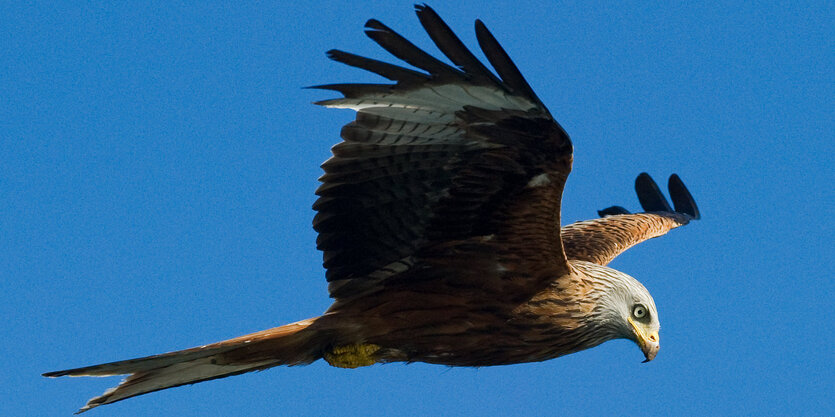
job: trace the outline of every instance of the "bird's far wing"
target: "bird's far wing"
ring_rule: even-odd
[[[357,293],[369,284],[411,269],[421,249],[436,243],[459,241],[500,233],[519,211],[511,208],[529,199],[539,201],[526,213],[530,225],[539,224],[542,230],[525,232],[530,245],[540,245],[542,255],[567,271],[568,265],[559,242],[559,204],[563,185],[571,166],[572,148],[569,138],[547,111],[500,45],[480,21],[476,21],[477,42],[499,76],[492,74],[465,46],[430,7],[416,6],[418,18],[435,44],[455,66],[436,59],[373,18],[366,23],[366,34],[391,54],[418,69],[414,70],[336,50],[328,51],[330,59],[381,75],[395,84],[334,84],[315,87],[338,91],[344,98],[321,101],[320,105],[357,110],[356,120],[342,127],[342,141],[332,148],[333,156],[321,166],[325,172],[316,195],[314,227],[319,234],[316,245],[323,252],[331,296],[337,298]],[[531,189],[551,195],[546,201],[536,200]]]
[[[635,186],[638,197],[644,212],[632,214],[623,207],[613,206],[598,212],[602,218],[578,222],[561,228],[561,233],[567,258],[573,260],[581,260],[606,265],[622,252],[643,241],[666,234],[670,230],[688,224],[690,220],[696,220],[701,217],[695,202],[687,188],[676,174],[670,175],[668,187],[675,208],[671,207],[652,178],[645,172],[637,177]]]

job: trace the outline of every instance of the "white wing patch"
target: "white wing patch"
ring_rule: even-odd
[[[530,188],[545,186],[551,183],[549,176],[545,173],[543,173],[533,177],[527,184],[527,187]]]
[[[524,98],[510,95],[500,89],[492,87],[450,84],[428,86],[402,92],[394,90],[390,93],[377,93],[362,97],[327,100],[319,103],[324,106],[334,108],[349,108],[357,111],[375,107],[386,107],[406,109],[418,109],[432,111],[440,111],[450,115],[466,106],[472,106],[488,110],[512,109],[525,111],[538,107],[534,103]]]

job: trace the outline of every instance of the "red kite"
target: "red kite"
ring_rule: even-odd
[[[393,55],[417,69],[410,69],[336,50],[328,51],[330,59],[386,77],[394,84],[335,84],[316,87],[339,92],[343,97],[317,103],[325,106],[357,110],[356,120],[342,127],[342,141],[332,148],[333,157],[324,163],[313,223],[324,258],[330,296],[336,300],[322,316],[204,346],[165,354],[43,374],[47,377],[129,375],[120,385],[89,401],[79,412],[145,393],[277,366],[307,364],[323,358],[333,366],[349,368],[389,362],[422,362],[455,366],[486,366],[548,360],[622,337],[636,342],[649,362],[659,352],[659,318],[653,298],[638,280],[604,265],[628,248],[700,217],[691,195],[675,174],[668,179],[674,210],[648,175],[640,174],[635,186],[645,212],[632,214],[617,206],[600,212],[604,217],[560,227],[561,194],[572,165],[572,143],[482,21],[475,22],[478,43],[497,74],[492,73],[471,53],[431,8],[417,5],[417,16],[432,40],[454,66],[434,58],[375,19],[367,21],[365,34]]]

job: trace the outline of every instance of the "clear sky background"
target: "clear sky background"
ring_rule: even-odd
[[[834,415],[835,367],[833,248],[835,193],[835,36],[833,2],[620,2],[519,1],[432,3],[468,46],[476,47],[472,21],[483,19],[575,142],[575,161],[564,198],[564,223],[596,217],[596,210],[616,203],[637,210],[633,187],[635,175],[646,170],[660,182],[678,172],[698,201],[704,219],[628,251],[611,265],[641,280],[655,297],[662,323],[660,355],[647,365],[635,344],[620,340],[548,362],[478,369],[392,364],[345,371],[319,363],[304,367],[280,368],[151,394],[93,410],[89,416],[171,416],[682,415]],[[42,372],[159,353],[207,343],[318,315],[330,305],[311,221],[319,167],[353,112],[320,108],[310,103],[336,95],[301,87],[323,83],[380,80],[374,76],[328,61],[323,53],[333,47],[390,61],[386,53],[362,34],[365,19],[376,17],[434,54],[438,54],[413,15],[411,1],[352,1],[308,2],[192,2],[74,2],[0,6],[0,336],[0,416],[63,416],[119,381],[119,377],[42,379]]]

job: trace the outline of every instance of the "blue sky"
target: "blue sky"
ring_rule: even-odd
[[[346,371],[318,363],[306,367],[280,368],[147,395],[91,411],[90,416],[545,415],[834,415],[833,249],[835,191],[835,64],[832,2],[662,2],[547,2],[539,1],[432,3],[468,46],[475,47],[473,19],[483,19],[575,142],[575,161],[563,201],[564,223],[595,217],[597,209],[617,203],[636,210],[632,186],[635,175],[645,170],[661,181],[675,171],[685,180],[700,205],[704,219],[628,251],[611,265],[641,280],[654,295],[662,319],[661,350],[656,360],[646,365],[637,346],[623,340],[543,363],[475,369],[393,364]],[[329,1],[238,4],[151,2],[74,2],[0,6],[0,74],[0,296],[3,416],[68,415],[120,378],[45,379],[39,373],[190,347],[317,315],[329,306],[321,260],[310,223],[319,167],[353,113],[316,107],[309,103],[335,95],[300,87],[331,82],[376,82],[376,77],[326,60],[324,52],[332,47],[389,60],[361,31],[366,18],[377,18],[436,55],[413,13],[410,1]]]

